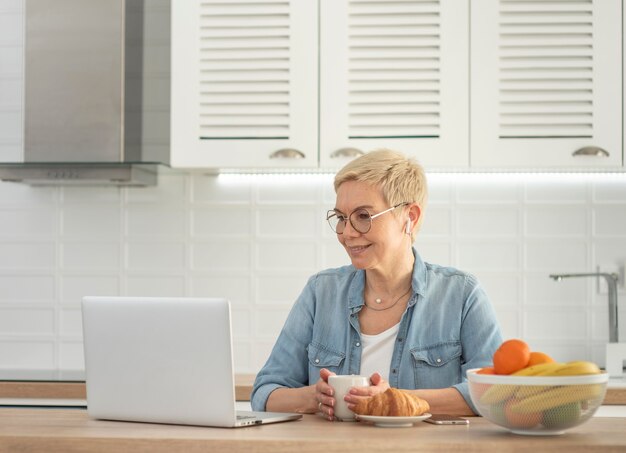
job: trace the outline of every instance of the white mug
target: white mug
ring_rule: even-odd
[[[364,387],[370,385],[368,377],[356,375],[332,375],[328,377],[328,383],[334,390],[334,396],[335,400],[334,413],[336,418],[343,421],[352,421],[355,419],[354,414],[347,406],[344,397],[349,391],[350,387]]]

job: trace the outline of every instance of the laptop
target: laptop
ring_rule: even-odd
[[[231,313],[229,300],[221,298],[88,297],[82,300],[83,332],[88,415],[93,418],[99,419],[221,427],[239,427],[301,419],[301,414],[236,411],[231,330]]]

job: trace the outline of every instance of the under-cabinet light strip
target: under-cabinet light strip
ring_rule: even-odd
[[[626,182],[626,172],[427,172],[427,177],[430,182],[499,183],[542,182],[550,183],[555,182]],[[217,180],[222,183],[264,182],[269,183],[311,183],[315,182],[332,183],[335,173],[295,172],[269,172],[247,173],[239,172],[220,172]]]

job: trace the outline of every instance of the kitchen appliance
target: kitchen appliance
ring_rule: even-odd
[[[156,185],[159,165],[169,163],[169,115],[150,115],[150,120],[145,117],[150,100],[143,100],[144,84],[148,80],[143,67],[155,65],[149,60],[155,52],[145,52],[146,45],[151,39],[145,26],[145,7],[150,4],[141,0],[96,0],[87,2],[83,0],[24,0],[24,54],[23,155],[0,164],[0,179],[37,184]],[[169,39],[169,17],[161,14],[153,16],[164,21],[159,39]],[[167,55],[159,54],[158,68],[169,68],[169,51]],[[151,130],[160,133],[158,143],[150,139]],[[161,111],[169,112],[169,105],[159,107]],[[163,96],[169,104],[169,82],[168,93]]]

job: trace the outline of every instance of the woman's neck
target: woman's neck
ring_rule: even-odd
[[[376,268],[365,270],[366,278],[366,291],[370,291],[371,295],[380,298],[387,298],[400,295],[409,289],[412,281],[413,267],[415,259],[411,251],[410,255],[399,261],[394,261],[393,265],[386,269]]]

